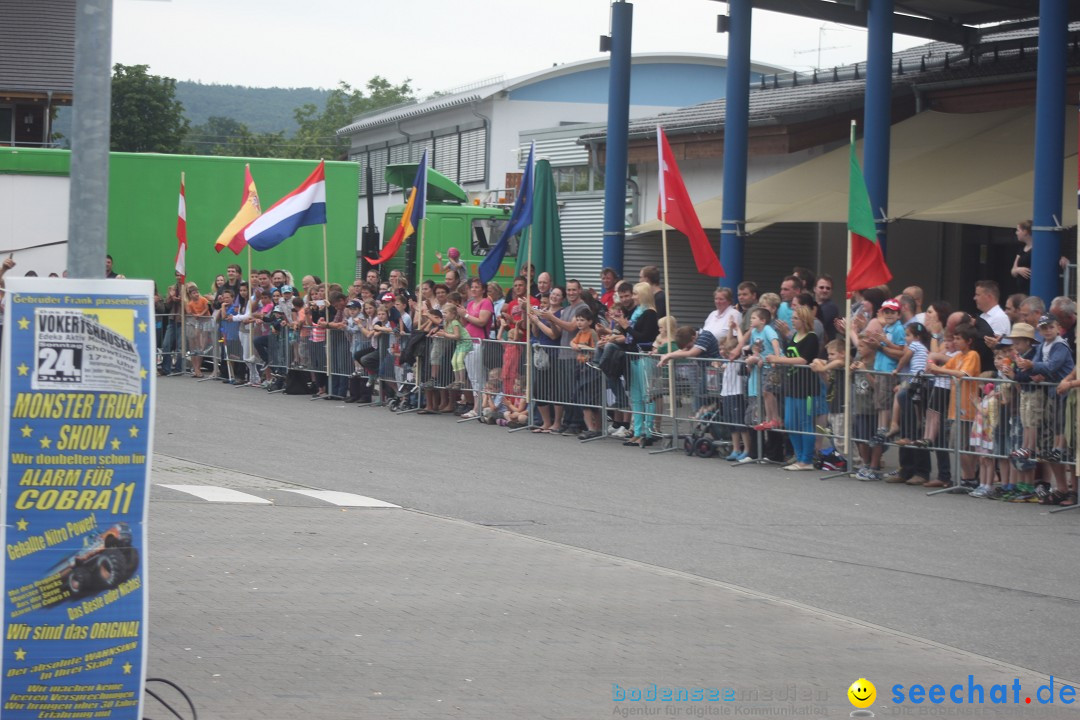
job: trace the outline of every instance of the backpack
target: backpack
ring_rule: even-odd
[[[402,344],[399,357],[399,361],[401,365],[410,365],[415,363],[417,358],[417,353],[421,352],[426,342],[427,336],[424,331],[414,330]]]
[[[308,372],[297,370],[289,370],[286,376],[284,389],[284,393],[288,395],[307,395],[311,393],[310,384],[310,376]]]

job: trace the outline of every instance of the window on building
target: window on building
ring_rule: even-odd
[[[496,244],[504,231],[509,221],[509,217],[505,218],[486,218],[474,219],[472,223],[472,235],[471,250],[473,255],[481,257],[486,256],[491,247]],[[505,257],[517,257],[520,235],[511,236]]]
[[[588,165],[568,166],[553,168],[557,190],[559,194],[581,193],[590,191],[590,169]]]
[[[350,159],[361,164],[361,168],[370,165],[374,174],[374,195],[386,194],[391,191],[384,178],[386,164],[419,162],[424,150],[428,150],[429,166],[459,184],[486,182],[487,138],[487,129],[482,127],[463,131],[453,131],[436,137],[420,139],[391,146],[358,151],[350,155]],[[360,192],[362,198],[366,192],[362,182]]]

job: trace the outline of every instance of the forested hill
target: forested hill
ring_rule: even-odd
[[[293,111],[309,102],[322,109],[331,90],[311,88],[260,88],[230,85],[206,84],[188,81],[178,81],[176,85],[176,97],[183,105],[186,117],[190,120],[192,126],[202,125],[212,116],[231,118],[244,124],[254,133],[284,131],[290,137],[298,128]]]

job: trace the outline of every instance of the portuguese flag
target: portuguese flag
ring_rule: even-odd
[[[857,159],[855,137],[855,124],[853,120],[851,128],[848,225],[849,241],[848,270],[846,287],[849,298],[853,292],[885,284],[891,281],[893,277],[886,264],[877,238],[876,227],[864,177]]]

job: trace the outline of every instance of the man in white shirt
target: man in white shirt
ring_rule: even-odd
[[[724,341],[732,332],[732,324],[736,325],[734,332],[738,334],[738,327],[742,319],[742,315],[734,304],[734,297],[731,289],[721,287],[714,291],[715,310],[709,314],[704,323],[702,329],[712,334],[722,346]]]
[[[1007,336],[1010,331],[1011,325],[1007,315],[999,305],[1000,291],[997,283],[989,280],[981,280],[976,283],[974,299],[976,306],[981,313],[980,317],[988,323],[996,336],[1001,337]]]

